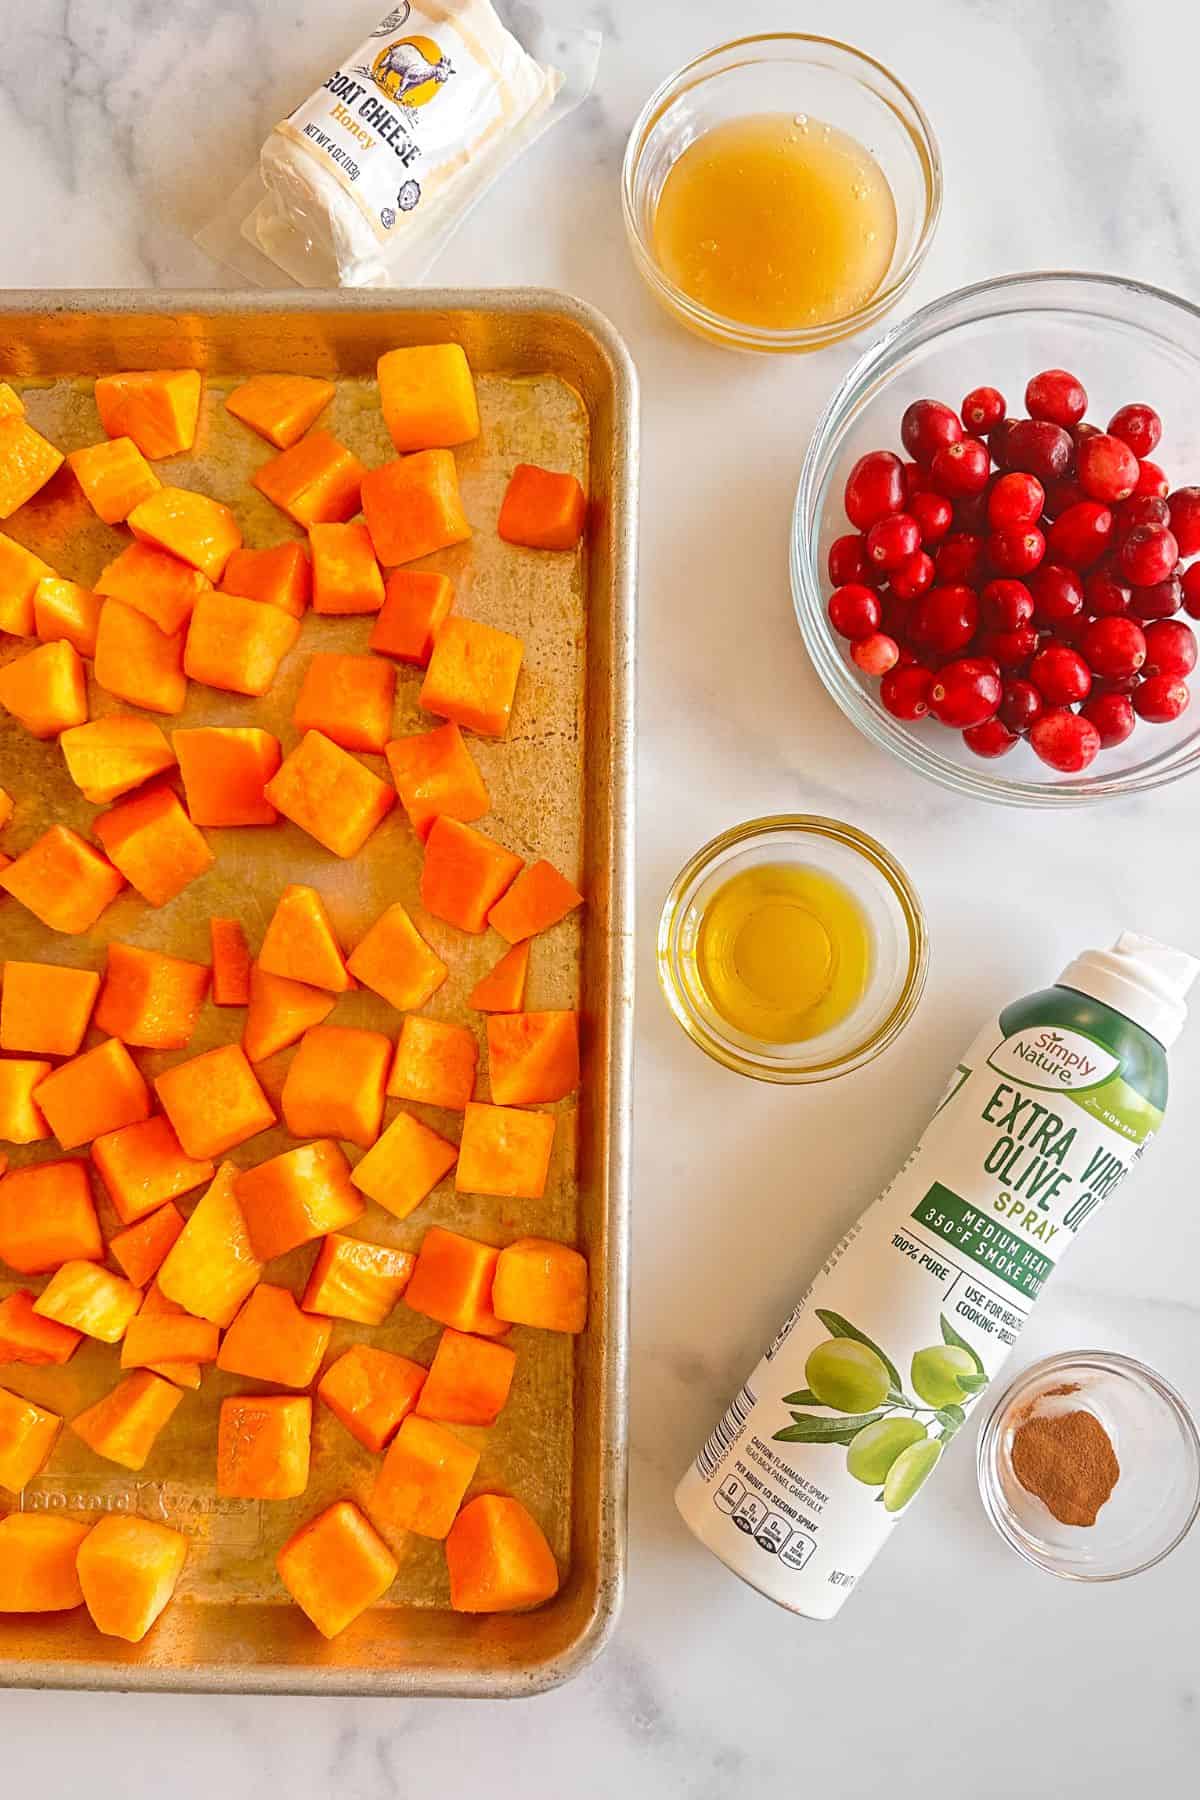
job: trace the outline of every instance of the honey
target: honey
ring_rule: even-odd
[[[766,113],[727,120],[702,134],[681,153],[665,179],[654,215],[654,251],[665,276],[693,300],[717,315],[763,329],[798,330],[844,319],[862,309],[881,286],[891,262],[897,238],[896,204],[880,165],[863,146],[845,132],[804,115]]]

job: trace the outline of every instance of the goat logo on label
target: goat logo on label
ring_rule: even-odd
[[[453,65],[433,39],[425,36],[415,36],[390,42],[374,59],[370,72],[375,84],[396,104],[406,110],[419,108],[432,100],[455,73]]]

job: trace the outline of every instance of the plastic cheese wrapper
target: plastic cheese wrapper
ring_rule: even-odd
[[[600,34],[542,26],[524,32],[529,49],[503,24],[489,0],[402,0],[270,135],[262,148],[258,171],[240,186],[221,215],[197,234],[199,245],[257,285],[278,285],[280,270],[302,286],[398,286],[419,282],[469,211],[502,171],[547,128],[566,115],[590,91],[598,59]]]

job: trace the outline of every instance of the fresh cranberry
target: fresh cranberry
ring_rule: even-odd
[[[899,646],[891,636],[882,632],[875,632],[869,636],[856,640],[851,644],[850,655],[855,664],[866,674],[873,677],[881,677],[897,666],[899,658]]]
[[[1115,541],[1117,548],[1132,531],[1143,525],[1170,525],[1169,505],[1161,496],[1139,495],[1135,493],[1115,509],[1116,528]]]
[[[1100,559],[1112,540],[1115,528],[1114,516],[1108,505],[1092,500],[1085,500],[1069,508],[1056,518],[1048,535],[1048,548],[1051,559],[1079,570],[1087,569]]]
[[[986,445],[979,438],[963,437],[959,441],[944,445],[935,452],[931,464],[931,474],[940,491],[953,498],[972,496],[981,492],[986,487],[991,471],[990,453]]]
[[[1138,477],[1134,491],[1135,495],[1165,497],[1169,492],[1169,482],[1165,473],[1157,463],[1149,460],[1142,460],[1138,466]]]
[[[1015,471],[1001,475],[990,491],[987,504],[989,524],[996,530],[1017,530],[1039,523],[1045,502],[1045,490],[1035,476]]]
[[[929,710],[928,694],[933,678],[931,671],[918,662],[907,666],[897,666],[884,675],[879,692],[881,702],[892,715],[903,720],[917,720],[927,715]]]
[[[1134,492],[1139,476],[1138,460],[1128,445],[1112,435],[1100,433],[1085,439],[1078,447],[1076,459],[1076,477],[1089,498],[1111,505],[1127,498]]]
[[[899,642],[899,653],[896,666],[897,670],[906,669],[918,664],[920,660],[917,653],[908,643]]]
[[[1034,526],[1028,526],[1017,530],[998,530],[991,533],[987,540],[987,556],[992,567],[1000,576],[1024,576],[1036,569],[1043,560],[1046,552],[1046,540],[1041,530]]]
[[[1085,415],[1088,402],[1086,392],[1077,377],[1062,369],[1050,369],[1035,375],[1028,383],[1025,392],[1025,406],[1031,418],[1065,427],[1076,425]]]
[[[904,491],[906,502],[915,492],[919,491],[923,481],[923,472],[915,462],[902,460],[901,471]]]
[[[1084,590],[1079,576],[1074,570],[1058,564],[1043,562],[1030,578],[1028,585],[1034,601],[1036,623],[1045,628],[1059,629],[1083,612]]]
[[[1059,772],[1080,773],[1090,765],[1100,748],[1100,735],[1094,724],[1081,713],[1076,714],[1065,708],[1056,708],[1043,714],[1030,729],[1029,742],[1041,760]]]
[[[977,653],[995,661],[1004,673],[1012,673],[1022,669],[1038,649],[1039,634],[1031,624],[1024,623],[1007,630],[996,630],[980,635],[976,641]]]
[[[1182,598],[1184,609],[1190,617],[1200,619],[1200,561],[1187,568],[1181,579]]]
[[[1030,588],[1022,581],[1011,579],[998,579],[987,582],[980,594],[981,617],[988,630],[1007,631],[1029,622],[1033,618],[1034,602]]]
[[[1014,421],[1006,435],[1004,443],[1006,467],[1035,475],[1045,486],[1068,475],[1074,453],[1074,445],[1067,431],[1057,424],[1039,419],[1027,419]]]
[[[1152,723],[1169,723],[1178,718],[1188,706],[1190,696],[1187,684],[1183,679],[1157,673],[1143,681],[1133,695],[1132,704],[1139,717]]]
[[[929,692],[930,712],[943,724],[961,729],[980,724],[997,712],[1002,693],[1001,678],[994,664],[987,658],[972,657],[955,660],[944,665],[935,677]]]
[[[953,519],[953,505],[948,498],[928,490],[921,490],[910,497],[909,511],[917,521],[920,530],[922,546],[927,549],[934,547],[942,541],[950,530]]]
[[[934,556],[938,584],[942,586],[964,583],[973,584],[980,576],[984,567],[985,547],[983,538],[973,533],[957,532],[946,539],[937,549]]]
[[[969,586],[961,583],[934,587],[916,602],[913,618],[913,638],[917,644],[940,655],[952,655],[970,642],[978,626],[978,603],[974,592]]]
[[[919,549],[891,573],[890,583],[893,594],[903,601],[915,600],[932,586],[935,578],[935,565],[931,555]]]
[[[920,529],[916,519],[906,512],[889,514],[872,525],[866,535],[866,553],[869,562],[879,569],[889,572],[898,568],[920,549]]]
[[[881,592],[882,614],[881,629],[901,644],[906,643],[911,634],[913,602],[897,594],[894,588],[890,585]]]
[[[1104,694],[1116,694],[1126,697],[1130,696],[1142,682],[1143,675],[1139,672],[1124,677],[1094,680],[1090,698]]]
[[[1143,667],[1146,676],[1162,675],[1180,679],[1188,677],[1196,667],[1197,659],[1196,639],[1190,627],[1180,620],[1162,619],[1149,623],[1145,629],[1146,654]]]
[[[1174,571],[1179,555],[1177,541],[1169,528],[1161,525],[1144,525],[1136,528],[1125,538],[1118,553],[1121,570],[1133,586],[1148,587],[1166,579]]]
[[[961,417],[968,433],[982,438],[991,431],[1006,417],[1006,402],[1004,397],[995,387],[981,386],[971,390],[964,398],[961,409]]]
[[[1200,486],[1188,486],[1176,490],[1170,496],[1168,502],[1170,527],[1177,540],[1180,556],[1189,557],[1200,552]]]
[[[1068,645],[1052,641],[1031,660],[1029,676],[1049,706],[1071,705],[1087,697],[1091,687],[1091,673],[1082,656]]]
[[[1147,656],[1147,642],[1141,626],[1130,617],[1116,616],[1095,619],[1086,626],[1081,637],[1080,650],[1091,670],[1098,677],[1119,678],[1134,674],[1142,668]]]
[[[901,440],[906,451],[919,464],[927,466],[939,448],[959,441],[964,435],[962,424],[951,408],[936,400],[921,399],[909,404],[902,417],[900,432]]]
[[[1005,681],[998,716],[1011,731],[1022,734],[1027,732],[1044,711],[1044,702],[1038,689],[1027,679],[1016,677]]]
[[[1089,421],[1081,420],[1069,428],[1071,437],[1077,454],[1080,447],[1087,439],[1100,435],[1100,428]]]
[[[979,535],[985,535],[989,529],[988,510],[989,488],[986,487],[978,493],[957,499],[954,505],[954,530],[968,532]]]
[[[860,534],[849,534],[837,538],[831,545],[828,554],[828,569],[829,579],[835,588],[851,583],[860,583],[875,575],[868,567],[865,555],[865,540]]]
[[[1048,483],[1043,511],[1046,518],[1054,520],[1070,508],[1086,500],[1083,490],[1073,478],[1066,478]]]
[[[879,630],[882,619],[882,607],[878,595],[862,583],[850,583],[838,588],[829,598],[828,613],[831,624],[840,635],[852,640],[864,638]]]
[[[1004,755],[1013,749],[1019,741],[1019,737],[1008,729],[996,715],[963,731],[963,738],[968,748],[981,757],[993,759]]]
[[[1087,612],[1097,617],[1118,616],[1129,610],[1131,590],[1107,559],[1087,574],[1084,584],[1084,604]]]
[[[1019,421],[1005,417],[988,434],[989,449],[993,460],[999,470],[1003,471],[1010,466],[1007,459],[1007,442],[1010,431]]]
[[[1127,444],[1137,458],[1144,459],[1154,450],[1161,438],[1162,426],[1159,416],[1154,409],[1144,403],[1130,403],[1118,409],[1108,423],[1107,431]]]
[[[1147,587],[1132,588],[1130,610],[1138,619],[1153,620],[1168,618],[1179,610],[1183,597],[1183,586],[1180,577],[1173,573],[1164,580]]]
[[[845,489],[845,510],[852,524],[864,533],[880,519],[901,511],[904,503],[903,467],[899,458],[889,451],[874,451],[861,456],[851,470]]]
[[[1131,735],[1136,725],[1136,719],[1132,703],[1127,696],[1113,692],[1092,695],[1081,709],[1081,716],[1093,725],[1098,734],[1101,748],[1107,749],[1116,747]]]

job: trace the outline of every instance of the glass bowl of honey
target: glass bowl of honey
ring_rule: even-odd
[[[886,849],[871,837],[842,821],[811,815],[783,815],[759,819],[728,830],[698,851],[680,872],[667,895],[660,920],[657,954],[660,982],[671,1011],[692,1041],[726,1068],[757,1079],[784,1084],[820,1082],[860,1067],[885,1050],[909,1020],[924,990],[928,953],[924,912],[910,878]]]
[[[679,322],[712,341],[748,351],[794,352],[814,350],[858,332],[884,315],[908,288],[928,251],[941,212],[941,157],[929,122],[914,96],[880,62],[836,40],[794,32],[746,37],[704,53],[664,82],[649,99],[629,138],[622,175],[623,213],[634,260],[654,295]]]

